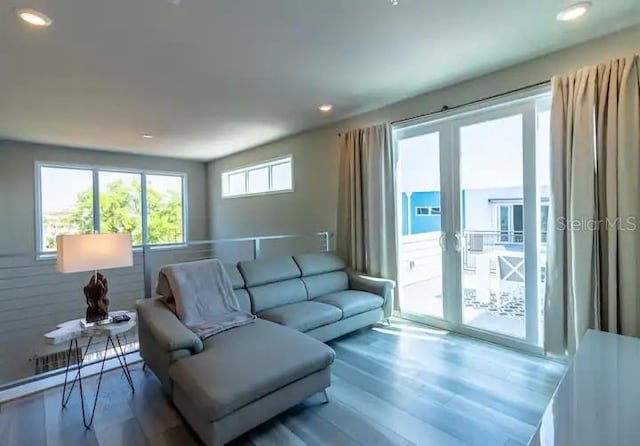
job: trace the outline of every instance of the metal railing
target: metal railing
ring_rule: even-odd
[[[266,236],[232,238],[190,242],[183,245],[173,246],[154,246],[146,245],[142,247],[143,256],[144,284],[144,296],[148,298],[152,296],[155,285],[155,280],[161,266],[170,263],[176,263],[169,258],[179,254],[181,261],[192,261],[210,258],[218,258],[227,263],[236,263],[243,260],[250,260],[281,255],[292,255],[305,252],[330,251],[332,247],[332,233],[326,231],[317,233],[305,234],[272,235]]]
[[[67,320],[84,317],[86,303],[82,290],[88,279],[87,273],[63,274],[57,272],[55,255],[42,258],[32,253],[0,254],[0,388],[10,387],[26,379],[32,379],[35,374],[51,368],[50,364],[56,364],[56,354],[69,346],[65,345],[50,346],[44,343],[43,334],[55,329],[57,325]],[[328,251],[333,249],[333,235],[329,232],[277,235],[194,241],[178,245],[162,246],[143,246],[134,250],[134,265],[129,268],[108,270],[110,306],[112,310],[134,309],[136,299],[153,297],[159,270],[163,265],[217,257],[226,263],[284,255],[294,255],[299,253]],[[137,342],[136,336],[130,339],[131,344]]]
[[[463,266],[465,270],[475,270],[476,266],[476,256],[491,252],[498,250],[506,250],[524,252],[524,231],[488,231],[466,230],[463,235],[464,244],[462,249],[463,261]],[[546,232],[542,232],[541,239],[543,245],[546,245]]]
[[[405,272],[405,282],[411,283],[424,280],[425,277],[437,276],[441,275],[442,249],[439,242],[440,232],[428,232],[430,233],[417,234],[401,237],[400,248],[401,271]],[[463,267],[465,271],[474,271],[476,267],[476,256],[500,250],[524,251],[524,236],[522,231],[478,231],[470,230],[463,233],[462,257]],[[546,242],[546,233],[543,233],[541,239],[543,246],[543,252]]]

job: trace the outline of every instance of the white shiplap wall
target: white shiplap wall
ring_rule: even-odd
[[[86,308],[86,303],[82,290],[92,273],[62,274],[56,272],[55,260],[34,260],[24,256],[5,256],[0,259],[0,385],[33,375],[36,366],[33,361],[35,357],[66,349],[67,345],[50,346],[44,343],[43,334],[56,328],[58,324],[67,320],[84,317]],[[142,258],[141,254],[135,254],[133,267],[105,271],[109,284],[110,310],[135,309],[135,301],[144,297],[144,284]]]

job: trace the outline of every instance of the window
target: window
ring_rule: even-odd
[[[223,197],[234,197],[268,193],[289,192],[293,190],[292,157],[288,157],[275,160],[258,165],[246,167],[222,173],[222,193]]]
[[[92,233],[94,229],[93,224],[94,219],[93,196],[93,174],[91,170],[87,170],[68,168],[40,167],[40,200],[41,204],[40,213],[40,251],[56,251],[56,235],[69,233],[82,234]]]
[[[500,242],[509,243],[524,243],[523,235],[524,233],[523,218],[523,205],[520,203],[512,203],[510,204],[501,204],[497,206],[497,228]],[[543,202],[540,207],[541,216],[540,214],[541,243],[546,243],[547,239],[547,235],[549,204],[543,198]]]
[[[541,204],[540,209],[541,214],[540,237],[541,242],[545,244],[547,243],[548,226],[549,212],[549,204]]]
[[[185,239],[184,235],[183,176],[151,175],[146,175],[147,209],[147,244],[172,244],[183,243]]]
[[[248,173],[248,178],[249,184],[248,191],[251,193],[262,193],[270,191],[269,176],[269,167],[261,167],[261,168],[249,170]]]
[[[37,237],[39,252],[45,253],[56,252],[56,235],[67,234],[131,232],[133,245],[152,244],[175,244],[185,242],[184,193],[184,174],[148,174],[144,172],[123,171],[65,166],[38,165],[39,185],[37,192],[39,196]]]
[[[141,245],[143,238],[142,229],[141,174],[114,172],[98,172],[99,184],[99,198],[100,232],[107,233],[130,232],[132,236],[133,245]]]
[[[416,211],[415,212],[416,216],[437,216],[441,215],[441,212],[440,207],[416,207]]]
[[[497,217],[499,236],[499,241],[505,243],[523,243],[523,205],[521,204],[509,203],[511,204],[502,204],[497,206]]]

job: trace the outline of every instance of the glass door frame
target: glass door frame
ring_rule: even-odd
[[[536,353],[543,353],[540,344],[539,268],[540,230],[540,198],[537,183],[537,120],[540,104],[548,104],[549,84],[477,103],[454,110],[438,113],[432,118],[418,118],[393,124],[394,158],[398,160],[398,140],[435,132],[440,132],[440,156],[442,224],[443,319],[432,316],[407,313],[399,309],[398,316],[515,348]],[[506,117],[522,114],[523,200],[525,277],[530,278],[525,280],[525,338],[517,338],[463,324],[462,293],[462,232],[460,174],[460,127]],[[400,252],[400,237],[398,237],[398,252]]]
[[[461,150],[460,131],[464,127],[514,116],[522,116],[522,145],[523,199],[524,257],[525,283],[525,338],[512,338],[524,341],[530,345],[537,345],[539,341],[538,275],[539,219],[538,213],[539,203],[538,189],[536,185],[536,101],[529,99],[518,102],[505,104],[489,110],[481,110],[469,115],[449,120],[453,133],[453,144],[451,148],[453,155],[453,191],[455,215],[453,230],[456,241],[454,263],[449,268],[456,268],[454,288],[456,299],[452,304],[454,311],[452,322],[464,325],[462,304],[463,296],[463,287],[462,278],[464,273],[462,265],[463,235],[461,212],[462,207],[461,166]]]
[[[398,141],[428,134],[439,133],[439,150],[440,194],[440,220],[441,228],[439,242],[442,253],[441,257],[443,308],[443,318],[430,315],[422,315],[436,321],[448,321],[453,315],[453,311],[446,298],[453,290],[451,286],[453,279],[451,270],[448,266],[454,261],[454,255],[452,251],[453,243],[451,239],[451,232],[446,230],[453,222],[451,218],[454,200],[451,194],[453,189],[450,153],[441,148],[448,147],[452,144],[452,136],[451,129],[442,122],[435,122],[410,128],[402,132],[401,136],[394,135],[393,142],[395,166],[398,166],[399,158],[399,152]],[[396,209],[397,227],[402,229],[402,212],[398,212],[402,207],[402,191],[396,186],[396,200],[398,208]],[[397,255],[398,261],[398,269],[396,277],[401,278],[400,268],[402,251],[400,245],[401,237],[398,237]],[[400,176],[396,175],[397,182]]]

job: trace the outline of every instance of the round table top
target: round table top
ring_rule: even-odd
[[[114,336],[128,332],[135,327],[137,313],[128,311],[116,311],[108,313],[111,317],[123,314],[127,314],[130,318],[128,322],[113,323],[84,328],[81,323],[81,319],[70,320],[58,325],[57,329],[45,334],[44,336],[46,343],[54,345],[69,341],[80,337],[99,336]]]

